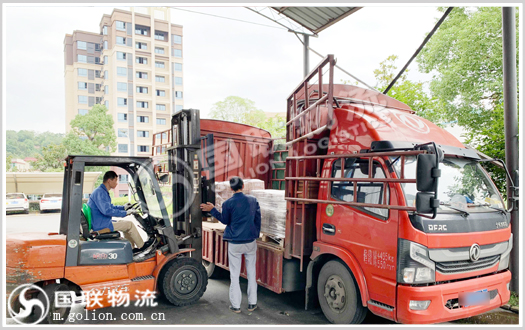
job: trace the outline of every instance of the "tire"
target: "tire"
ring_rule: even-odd
[[[368,309],[362,305],[360,293],[354,278],[345,265],[338,261],[333,260],[326,263],[322,268],[319,274],[317,285],[319,301],[323,312],[325,316],[331,323],[340,324],[360,324],[364,319]]]
[[[70,290],[68,286],[64,284],[53,283],[48,285],[43,288],[49,300],[50,305],[49,307],[49,311],[45,318],[39,324],[64,324],[68,317],[71,307],[56,308],[55,303],[55,291],[64,291],[69,292]],[[38,296],[38,300],[44,301],[45,299],[41,292]],[[55,312],[60,314],[60,319],[55,320],[54,316]]]
[[[180,257],[172,261],[162,269],[159,278],[159,289],[170,303],[176,306],[183,306],[190,305],[198,301],[206,291],[208,280],[207,272],[202,263],[192,258],[186,257]]]
[[[24,212],[24,214],[29,214],[29,209],[25,209]]]
[[[202,262],[203,265],[206,270],[208,278],[213,278],[214,273],[215,269],[216,268],[214,263],[207,261],[203,259]]]

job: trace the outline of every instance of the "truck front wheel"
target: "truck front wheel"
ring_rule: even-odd
[[[192,258],[186,257],[180,257],[172,261],[162,269],[159,279],[159,288],[169,302],[176,306],[184,306],[192,304],[199,300],[206,290],[208,279],[205,267],[200,262]]]
[[[360,324],[364,319],[367,312],[367,308],[362,306],[360,294],[352,274],[348,270],[345,265],[338,261],[333,260],[326,263],[320,271],[317,284],[319,301],[323,312],[326,317],[331,323],[340,324]]]

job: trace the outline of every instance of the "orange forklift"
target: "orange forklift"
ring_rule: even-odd
[[[56,292],[74,292],[76,301],[90,292],[103,292],[96,306],[86,306],[86,310],[111,306],[110,292],[129,292],[130,302],[136,299],[135,292],[148,290],[162,294],[174,306],[184,306],[196,302],[205,292],[208,280],[206,271],[202,264],[201,238],[202,214],[199,205],[201,194],[200,176],[201,170],[197,157],[200,147],[199,110],[183,110],[172,116],[172,126],[178,133],[176,142],[169,151],[172,176],[173,212],[177,219],[173,226],[167,211],[160,184],[166,185],[170,180],[170,174],[155,175],[151,157],[77,156],[68,156],[65,164],[61,218],[59,232],[41,233],[30,233],[7,235],[6,246],[7,263],[6,292],[7,309],[17,322],[26,324],[43,323],[59,324],[66,321],[71,307],[61,307],[56,305]],[[87,166],[117,166],[127,171],[132,179],[130,187],[136,202],[132,207],[140,211],[134,217],[149,237],[144,247],[134,253],[130,242],[120,237],[120,232],[111,232],[107,229],[96,232],[91,231],[89,208],[82,202],[84,173]],[[46,314],[39,305],[45,306],[46,299],[49,307]],[[27,284],[33,285],[24,290],[16,289]],[[43,303],[27,303],[36,298]]]

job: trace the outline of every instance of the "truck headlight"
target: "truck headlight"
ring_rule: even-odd
[[[398,239],[398,266],[397,279],[398,283],[406,283],[410,284],[425,283],[431,283],[435,282],[435,263],[428,257],[428,249],[422,245],[403,239]]]

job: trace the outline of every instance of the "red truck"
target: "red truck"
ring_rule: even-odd
[[[508,268],[512,241],[509,212],[505,209],[502,197],[486,172],[480,165],[481,159],[475,151],[467,148],[448,132],[416,114],[407,105],[383,94],[354,86],[333,84],[334,56],[330,55],[300,83],[287,100],[286,148],[278,148],[268,132],[249,126],[221,121],[201,120],[203,178],[224,181],[233,175],[264,180],[267,188],[285,188],[287,204],[286,232],[281,244],[258,240],[257,279],[259,285],[277,293],[306,290],[306,308],[317,300],[327,318],[332,323],[362,323],[367,311],[399,323],[437,323],[469,317],[494,309],[508,302],[511,274]],[[215,267],[228,269],[227,247],[220,225],[203,222],[202,259],[210,275]],[[203,193],[203,200],[213,200],[213,192]]]

